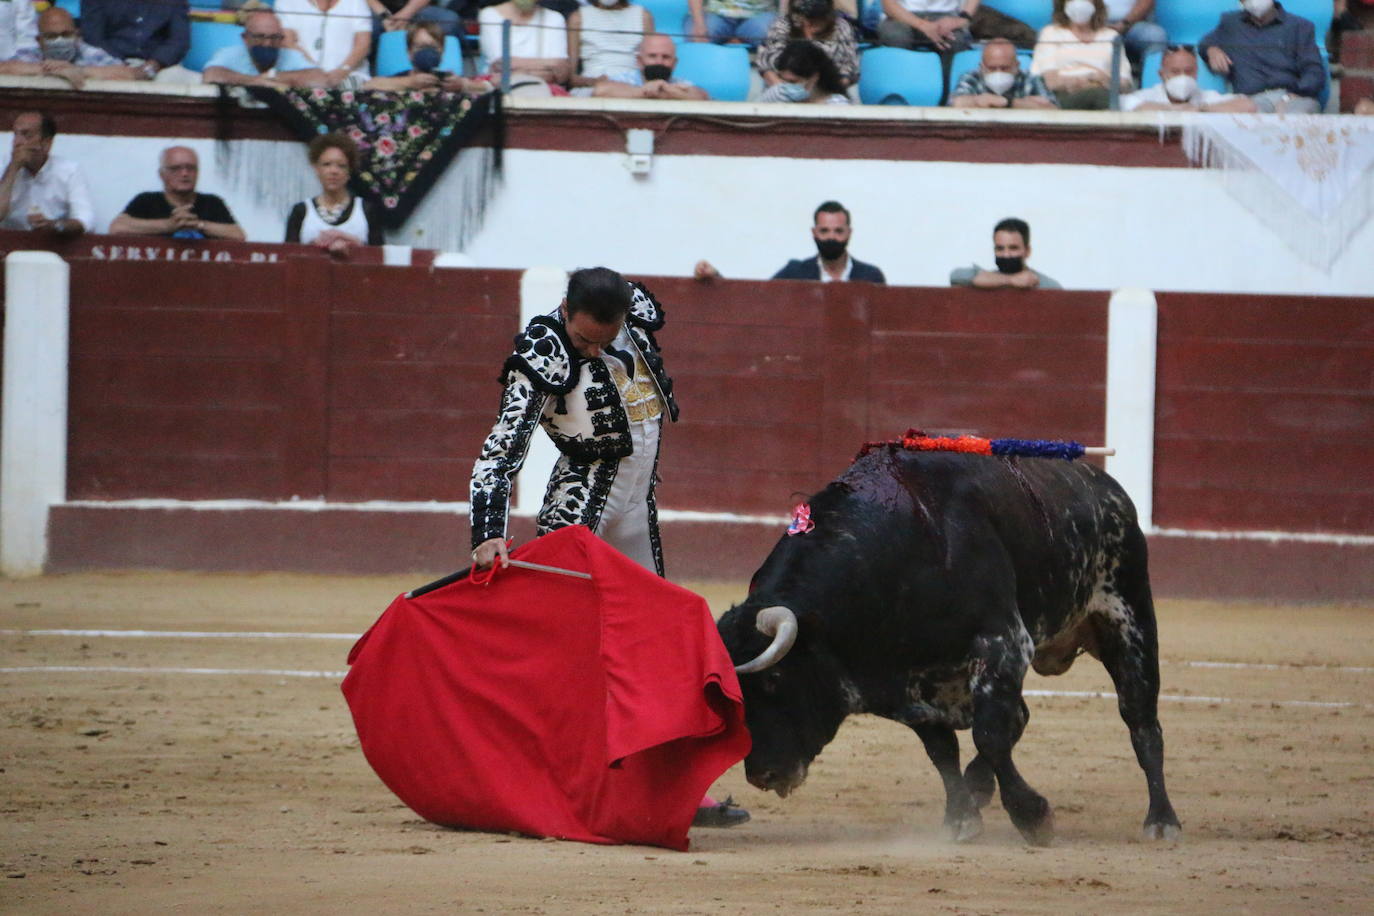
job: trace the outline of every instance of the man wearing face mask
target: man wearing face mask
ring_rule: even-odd
[[[1057,107],[1054,95],[1039,77],[1021,71],[1014,45],[1007,39],[995,39],[984,46],[980,68],[963,73],[951,95],[950,106],[960,108],[1030,108],[1047,109]]]
[[[270,9],[251,11],[242,17],[242,43],[221,48],[212,55],[203,72],[203,82],[215,84],[262,86],[280,89],[294,87],[322,87],[330,85],[326,75],[297,50],[284,47],[286,36],[280,20]]]
[[[0,64],[0,73],[9,75],[54,76],[63,79],[76,89],[83,88],[87,79],[118,80],[132,80],[137,78],[136,70],[101,49],[83,41],[70,13],[58,7],[51,7],[38,17],[37,45],[19,49],[14,58]]]
[[[672,75],[677,59],[674,42],[668,35],[651,34],[645,36],[641,42],[636,57],[640,69],[611,72],[597,80],[590,93],[596,97],[672,99],[677,100],[706,100],[710,97],[705,91],[687,81],[674,79]]]
[[[812,235],[818,254],[809,258],[791,260],[774,275],[771,279],[817,280],[821,282],[854,281],[885,284],[885,276],[878,267],[858,260],[848,254],[847,246],[851,237],[852,229],[849,211],[836,201],[826,201],[817,208],[813,215]]]
[[[1257,111],[1254,102],[1246,96],[1224,93],[1199,88],[1197,80],[1197,60],[1192,50],[1186,47],[1174,47],[1164,54],[1159,71],[1160,84],[1121,97],[1122,111],[1180,110],[1245,113]]]
[[[1259,112],[1312,114],[1320,110],[1318,97],[1326,86],[1325,70],[1316,44],[1314,23],[1287,11],[1273,0],[1241,0],[1241,10],[1223,14],[1217,27],[1202,39],[1199,48],[1213,72],[1228,77],[1236,92],[1250,97]]]
[[[988,271],[976,264],[966,268],[958,268],[950,273],[950,286],[969,287],[981,289],[1062,289],[1061,285],[1051,278],[1029,267],[1026,262],[1031,253],[1029,224],[1018,218],[1006,218],[995,226],[993,235],[996,271]]]

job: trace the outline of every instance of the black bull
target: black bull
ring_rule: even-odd
[[[1114,480],[1092,465],[1055,459],[1010,459],[884,447],[869,453],[809,501],[814,531],[782,538],[753,578],[750,596],[720,618],[719,631],[738,668],[754,747],[745,762],[750,783],[785,795],[804,781],[808,767],[850,713],[871,713],[914,729],[942,778],[947,797],[945,823],[955,839],[968,840],[982,831],[980,811],[997,787],[1012,822],[1031,843],[1049,843],[1054,832],[1051,806],[1018,773],[1011,755],[1029,717],[1021,692],[1028,666],[1045,675],[1064,673],[1083,650],[1100,660],[1116,684],[1120,710],[1148,785],[1147,838],[1173,838],[1181,829],[1165,790],[1162,732],[1156,715],[1159,684],[1156,623],[1148,578],[1146,545],[1129,498]],[[971,728],[977,755],[961,773],[956,729]]]

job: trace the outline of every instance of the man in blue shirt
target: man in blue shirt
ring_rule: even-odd
[[[136,67],[142,79],[155,79],[161,71],[174,67],[182,60],[190,46],[188,0],[85,0],[82,9],[81,25],[83,35],[88,42]]]
[[[1287,11],[1273,0],[1241,0],[1242,10],[1223,14],[1217,27],[1203,38],[1199,48],[1213,72],[1229,77],[1235,93],[1251,97],[1260,112],[1313,114],[1320,111],[1319,97],[1326,85],[1326,73],[1316,44],[1314,23]]]
[[[328,86],[328,80],[323,72],[298,51],[283,47],[286,35],[279,19],[271,10],[260,10],[248,14],[243,21],[242,44],[224,46],[214,53],[206,64],[202,78],[207,83],[262,86],[280,89],[307,86]]]

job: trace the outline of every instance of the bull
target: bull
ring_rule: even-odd
[[[1147,547],[1128,496],[1108,474],[1086,463],[1042,458],[998,458],[949,452],[916,451],[890,445],[867,452],[809,502],[812,531],[782,538],[753,577],[749,597],[723,615],[717,626],[739,674],[753,747],[745,762],[748,782],[784,797],[804,782],[809,766],[850,714],[869,713],[904,724],[917,734],[942,780],[946,795],[944,824],[953,839],[965,842],[982,832],[982,813],[996,789],[1012,822],[1029,843],[1046,846],[1053,838],[1053,809],[1019,774],[1011,754],[1029,719],[1021,688],[1029,667],[1045,675],[1065,673],[1082,651],[1100,660],[1115,683],[1119,707],[1148,786],[1147,839],[1173,839],[1181,829],[1165,788],[1162,731],[1156,714],[1159,685],[1157,633],[1147,566]],[[971,728],[977,754],[961,773],[957,730]]]

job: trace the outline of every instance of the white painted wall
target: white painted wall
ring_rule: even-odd
[[[1003,216],[1018,215],[1033,225],[1033,265],[1071,289],[1113,289],[1131,285],[1150,289],[1361,295],[1374,295],[1374,220],[1362,228],[1328,275],[1303,263],[1226,193],[1209,170],[1056,165],[1009,165],[655,155],[651,175],[637,179],[624,168],[624,154],[507,150],[505,175],[482,230],[464,252],[479,266],[518,268],[548,264],[570,269],[603,263],[629,273],[684,275],[703,257],[732,278],[767,278],[790,258],[814,254],[808,230],[815,205],[828,198],[840,199],[855,215],[854,255],[882,267],[891,283],[941,286],[954,266],[991,262],[991,226]],[[54,151],[87,164],[101,230],[135,193],[159,187],[155,162],[167,139],[58,135]],[[214,140],[184,141],[202,156],[201,190],[223,195],[253,241],[280,241],[287,211],[259,195],[236,188],[216,161]],[[284,185],[309,188],[311,177],[299,144],[257,144],[282,148],[281,167],[262,178],[286,198]],[[452,169],[421,208],[430,221],[457,211],[466,181]],[[8,134],[0,134],[0,149],[8,149]]]

